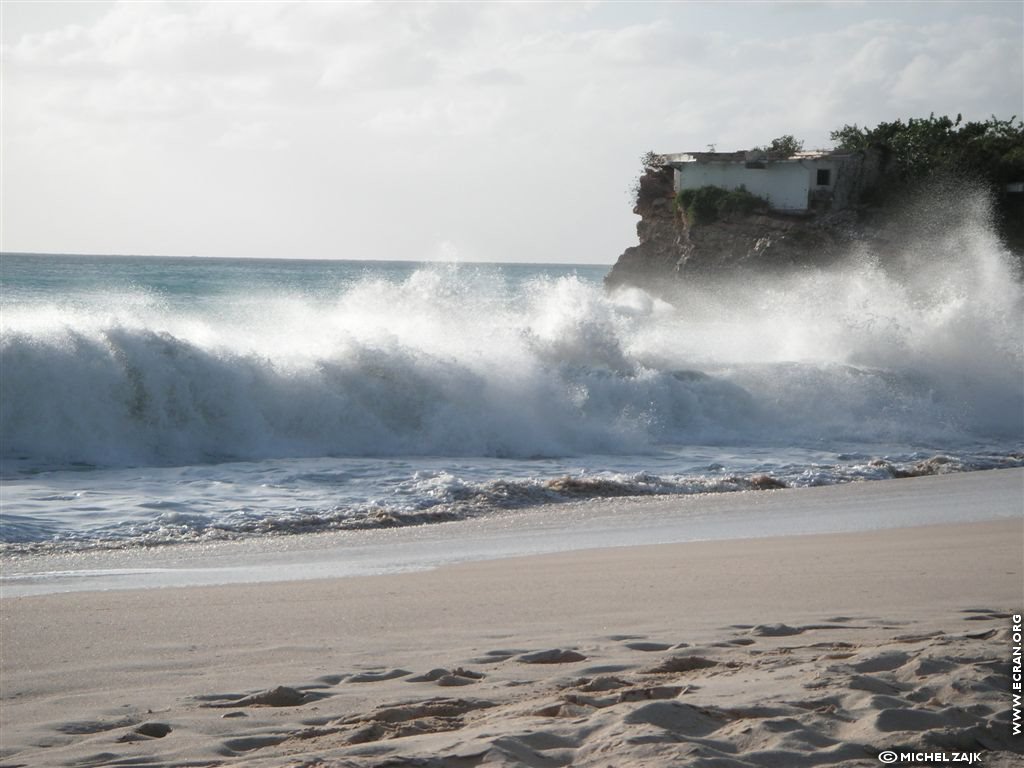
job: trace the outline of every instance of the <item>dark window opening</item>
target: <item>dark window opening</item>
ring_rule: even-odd
[[[816,184],[819,186],[828,186],[830,183],[830,169],[817,169],[817,179]]]

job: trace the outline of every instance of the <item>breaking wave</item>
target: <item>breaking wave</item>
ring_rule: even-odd
[[[985,227],[962,227],[894,267],[865,254],[828,269],[707,289],[685,288],[672,306],[633,288],[607,295],[600,286],[574,276],[513,281],[466,266],[424,267],[397,283],[366,276],[329,297],[240,293],[185,310],[144,292],[122,292],[75,303],[18,304],[4,308],[0,365],[3,372],[2,456],[37,464],[117,466],[186,464],[285,457],[418,455],[524,457],[643,453],[676,444],[838,444],[843,442],[930,445],[1019,441],[1024,435],[1021,284],[1011,259]]]

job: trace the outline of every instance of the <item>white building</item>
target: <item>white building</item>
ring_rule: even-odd
[[[788,157],[782,157],[757,150],[727,153],[713,152],[697,152],[663,155],[667,164],[674,169],[673,180],[675,191],[711,186],[733,189],[744,187],[753,194],[766,199],[773,210],[785,212],[800,212],[846,208],[851,204],[855,195],[864,185],[865,153],[800,152]]]

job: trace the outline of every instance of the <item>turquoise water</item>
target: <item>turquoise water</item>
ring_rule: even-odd
[[[5,307],[51,303],[56,298],[70,303],[99,301],[111,295],[148,295],[181,306],[233,297],[249,292],[259,295],[271,291],[324,300],[336,297],[362,279],[369,277],[395,283],[405,281],[418,270],[431,267],[423,262],[278,259],[238,259],[182,257],[43,255],[5,253],[0,255]],[[599,283],[608,271],[608,266],[591,265],[477,264],[445,264],[438,268],[486,275],[513,283],[521,283],[541,275],[553,278],[577,276],[589,282]]]
[[[864,261],[787,280],[704,290],[686,287],[673,305],[636,290],[604,291],[604,266],[0,255],[0,459],[3,476],[2,540],[8,551],[147,544],[458,519],[513,507],[615,495],[717,492],[786,485],[801,486],[1020,464],[1024,429],[1019,285],[1003,253],[984,238],[921,271],[897,275]]]

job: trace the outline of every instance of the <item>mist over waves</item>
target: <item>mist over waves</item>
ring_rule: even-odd
[[[2,455],[46,463],[103,465],[182,464],[281,457],[431,455],[513,457],[640,453],[673,444],[1006,441],[1024,437],[1021,282],[1014,263],[986,226],[961,223],[893,264],[859,252],[837,265],[787,276],[680,289],[673,305],[626,287],[608,295],[596,281],[573,275],[516,277],[469,265],[423,265],[400,280],[384,279],[368,269],[333,290],[283,289],[258,277],[186,303],[145,287],[62,295],[58,290],[5,306],[0,361],[3,370]]]

